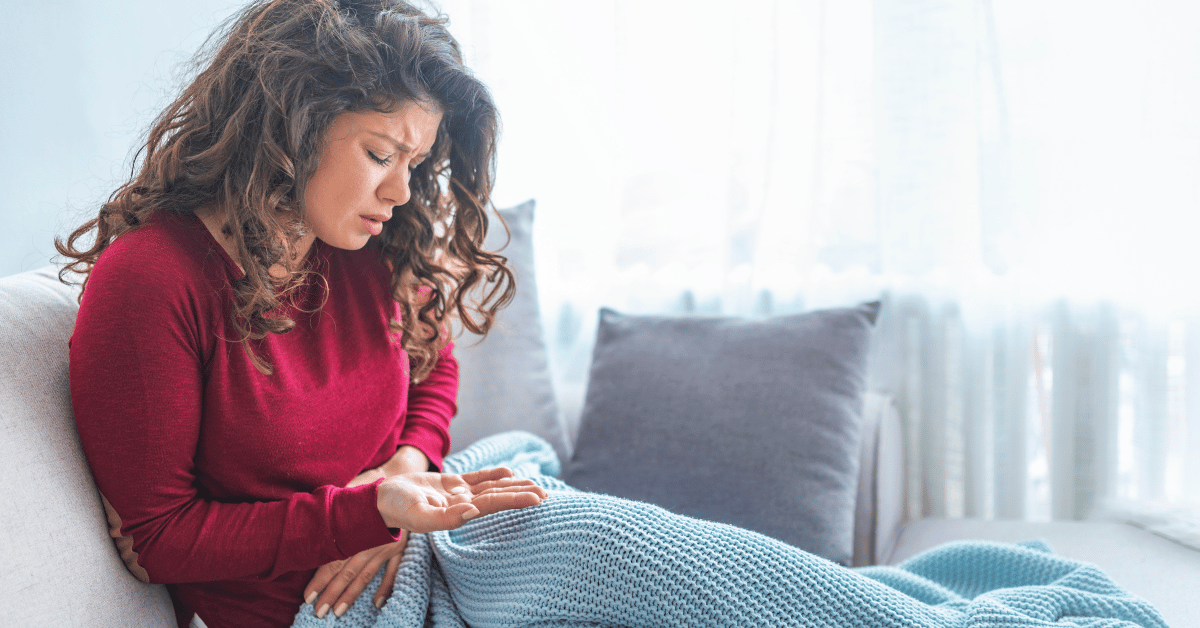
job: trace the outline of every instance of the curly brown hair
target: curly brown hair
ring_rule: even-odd
[[[237,301],[230,314],[244,348],[261,373],[272,373],[272,366],[254,354],[249,341],[289,331],[296,323],[280,313],[280,296],[301,282],[308,271],[287,252],[305,233],[304,187],[314,172],[324,132],[336,115],[350,111],[392,111],[406,102],[435,104],[443,113],[430,156],[410,174],[411,197],[372,240],[392,267],[391,290],[402,316],[391,324],[410,358],[410,376],[417,382],[432,370],[439,350],[448,343],[451,318],[475,334],[487,334],[497,310],[513,299],[514,279],[503,256],[483,250],[494,170],[498,115],[488,89],[464,66],[459,45],[447,30],[445,17],[431,17],[402,0],[258,0],[233,17],[210,38],[197,57],[198,75],[156,120],[135,161],[131,179],[112,194],[95,217],[55,244],[59,252],[72,260],[61,272],[88,273],[112,240],[143,225],[155,211],[193,212],[213,202],[226,210],[229,220],[223,228],[244,264],[245,275],[232,285]],[[285,267],[287,276],[275,277],[267,269]],[[76,244],[94,230],[91,247]]]

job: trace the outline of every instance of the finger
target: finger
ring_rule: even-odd
[[[416,504],[410,510],[409,516],[410,524],[407,529],[411,532],[424,533],[435,531],[456,529],[468,520],[480,515],[479,509],[469,501],[464,501],[446,507],[436,506],[428,504]]]
[[[524,478],[505,478],[497,480],[491,480],[478,483],[471,486],[472,493],[478,495],[488,490],[499,488],[511,488],[519,490],[535,490],[544,493],[545,491],[536,485],[532,480]]]
[[[448,500],[442,502],[444,498],[431,495],[430,504],[437,506],[446,506],[470,499],[471,495],[494,488],[505,487],[522,487],[531,488],[537,486],[531,479],[506,476],[493,479],[482,479],[508,472],[507,468],[506,469],[487,470],[488,475],[472,476],[456,476],[448,474],[442,476],[442,491],[449,494]]]
[[[410,512],[412,524],[407,528],[411,531],[421,533],[439,530],[450,530],[458,528],[467,521],[477,517],[505,510],[533,506],[541,503],[543,496],[532,490],[516,490],[492,489],[483,495],[473,497],[470,502],[460,502],[447,507],[441,507],[428,504],[416,504]],[[532,487],[541,491],[540,487]]]
[[[393,590],[394,584],[409,538],[409,532],[406,530],[401,533],[399,540],[392,545],[393,549],[389,550],[392,555],[387,562],[379,589],[376,592],[373,600],[377,608],[381,608],[390,597]]]
[[[461,475],[462,479],[469,485],[474,485],[484,481],[495,480],[508,477],[512,477],[514,474],[510,469],[499,467],[465,473]]]
[[[547,498],[549,493],[540,487],[534,486],[513,486],[511,487],[497,487],[488,489],[474,494],[471,500],[473,504],[482,496],[500,493],[529,493],[537,496],[539,500]]]
[[[386,566],[381,584],[374,598],[374,603],[377,608],[381,608],[390,597],[393,589],[395,579],[398,572],[401,561],[403,557],[401,553],[393,556],[388,560]]]
[[[473,490],[480,487],[501,486],[528,485],[534,485],[534,480],[527,478],[514,477],[505,477],[497,479],[486,480],[470,484]]]
[[[476,496],[471,502],[479,511],[481,516],[505,510],[522,508],[539,505],[544,497],[533,491],[514,491],[495,490]]]
[[[451,474],[441,474],[440,479],[442,492],[448,493],[452,496],[463,495],[470,495],[471,485],[465,478],[459,475]]]
[[[340,569],[342,564],[346,561],[339,560],[327,564],[319,568],[304,589],[304,598],[306,603],[315,605],[318,596],[325,588],[328,583]]]
[[[331,610],[336,610],[335,604],[347,589],[365,568],[375,552],[365,551],[346,559],[341,566],[333,575],[320,594],[315,604],[317,617],[322,618]]]
[[[375,552],[358,572],[351,577],[345,589],[338,598],[334,606],[334,615],[341,617],[357,599],[371,582],[380,569],[391,556],[390,550]]]

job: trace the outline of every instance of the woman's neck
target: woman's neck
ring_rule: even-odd
[[[196,215],[242,273],[245,274],[244,262],[240,258],[234,237],[224,234],[222,228],[228,220],[228,212],[214,204],[207,204],[195,210]],[[315,236],[310,233],[305,235],[292,246],[293,254],[297,260],[304,260],[311,250],[315,241]],[[276,278],[283,278],[287,276],[287,269],[281,264],[275,264],[269,269],[269,273]]]

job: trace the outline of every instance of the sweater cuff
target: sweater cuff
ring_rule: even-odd
[[[347,558],[365,550],[400,540],[400,530],[394,533],[386,526],[378,510],[377,497],[380,479],[373,483],[339,490],[334,497],[332,517],[332,529],[336,547]]]

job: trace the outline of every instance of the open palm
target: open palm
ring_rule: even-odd
[[[379,485],[377,503],[380,513],[388,526],[419,533],[454,529],[473,518],[505,510],[538,505],[546,496],[546,491],[527,479],[515,478],[510,470],[503,468],[493,468],[467,473],[462,475],[426,472],[401,474],[386,479]]]

